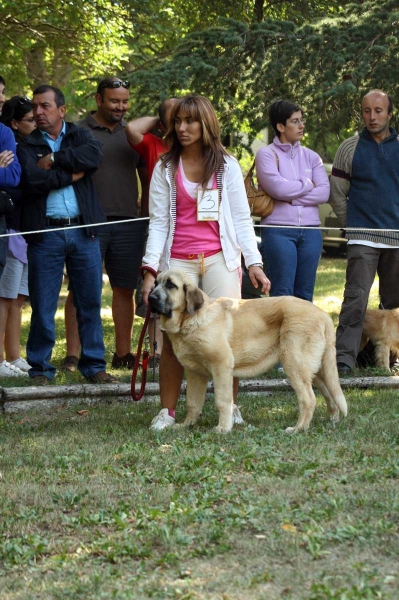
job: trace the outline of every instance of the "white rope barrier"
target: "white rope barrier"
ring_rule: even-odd
[[[94,223],[73,225],[62,227],[56,227],[52,228],[46,227],[46,229],[30,231],[19,232],[0,234],[0,238],[21,235],[27,235],[50,232],[63,230],[67,230],[91,227],[97,227],[132,222],[145,221],[149,221],[149,217],[142,217],[138,218],[134,218],[108,221],[100,223]],[[309,226],[279,225],[273,225],[257,223],[255,222],[253,227],[264,228],[275,228],[308,229],[326,231],[354,232],[359,231],[365,232],[388,233],[399,233],[399,229],[378,229],[359,227],[341,227],[319,226]]]
[[[46,227],[46,229],[32,231],[16,232],[12,233],[0,234],[0,238],[6,237],[10,237],[20,235],[29,235],[33,234],[51,232],[55,231],[76,229],[80,228],[97,227],[122,223],[142,221],[149,221],[149,217],[144,217],[142,218],[136,218],[126,219],[115,221],[115,220],[99,223],[95,223],[75,225],[70,225],[63,227],[58,227],[52,228]]]
[[[264,225],[255,223],[253,226],[263,228],[280,228],[303,229],[326,230],[343,231],[350,232],[354,231],[373,232],[383,233],[384,232],[390,232],[399,233],[399,229],[383,229],[379,228],[377,229],[361,227],[354,227],[350,226],[342,227],[318,226],[305,226],[283,225],[270,225],[266,224]]]

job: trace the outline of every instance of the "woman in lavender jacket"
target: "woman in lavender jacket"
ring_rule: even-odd
[[[261,224],[284,226],[275,228],[267,227],[262,228],[263,257],[268,266],[268,275],[271,281],[270,296],[292,295],[312,302],[317,268],[322,249],[322,231],[310,227],[320,225],[318,206],[328,201],[329,195],[329,181],[320,156],[312,150],[303,147],[300,142],[303,136],[305,122],[302,109],[299,105],[283,100],[278,100],[269,107],[269,120],[276,134],[273,143],[260,149],[256,156],[256,169],[258,181],[261,187],[275,199],[275,208],[269,217],[262,219]]]

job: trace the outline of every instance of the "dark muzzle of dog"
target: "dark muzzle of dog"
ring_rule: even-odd
[[[149,304],[151,312],[159,314],[169,318],[172,316],[172,311],[167,301],[167,297],[162,293],[162,290],[157,287],[149,294]]]

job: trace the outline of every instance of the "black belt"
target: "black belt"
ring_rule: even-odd
[[[55,218],[47,217],[46,220],[46,225],[49,226],[59,227],[75,225],[79,224],[83,224],[82,218],[83,217],[79,216],[78,217],[70,218]]]

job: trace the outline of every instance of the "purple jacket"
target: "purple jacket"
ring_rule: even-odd
[[[262,219],[261,224],[289,225],[302,227],[320,225],[318,205],[328,202],[330,190],[329,181],[320,156],[316,152],[301,146],[300,142],[296,142],[293,146],[288,143],[281,143],[277,135],[271,144],[260,149],[256,156],[256,171],[259,185],[276,200],[273,212],[266,218]],[[276,154],[278,158],[278,166],[276,160]]]

